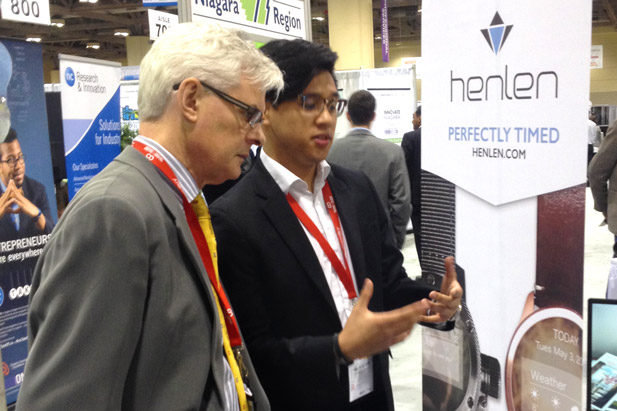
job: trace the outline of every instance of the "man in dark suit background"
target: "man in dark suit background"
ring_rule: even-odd
[[[406,338],[417,321],[445,323],[454,317],[461,300],[462,288],[457,281],[453,260],[448,258],[446,275],[440,292],[412,281],[401,266],[403,258],[396,245],[386,213],[373,185],[367,175],[325,162],[333,139],[337,116],[343,112],[345,103],[338,94],[333,71],[337,55],[325,46],[300,40],[277,40],[265,45],[261,50],[276,62],[284,74],[285,88],[279,98],[273,93],[268,93],[264,121],[265,145],[252,170],[234,187],[216,201],[212,208],[213,223],[220,247],[219,259],[222,279],[228,291],[256,368],[274,410],[287,411],[344,410],[394,410],[388,370],[388,347]]]
[[[240,168],[252,145],[264,142],[260,127],[265,101],[265,90],[282,88],[282,75],[275,65],[235,32],[205,23],[182,23],[173,27],[157,40],[141,62],[138,103],[140,110],[140,135],[114,161],[82,187],[70,203],[38,261],[32,284],[28,324],[29,353],[16,410],[132,410],[269,411],[270,407],[247,352],[217,275],[216,243],[208,229],[208,214],[200,189],[206,184],[217,184],[240,175]]]
[[[412,203],[411,217],[416,248],[420,264],[422,264],[422,245],[421,228],[422,224],[421,219],[421,107],[418,107],[413,116],[412,122],[414,130],[404,134],[401,146],[404,152],[411,188],[411,205]]]
[[[330,150],[327,158],[328,162],[337,164],[364,172],[372,181],[392,224],[396,242],[399,249],[403,247],[411,211],[409,178],[403,152],[400,147],[393,143],[376,137],[370,129],[375,117],[376,99],[368,90],[360,90],[353,93],[350,97],[347,112],[347,118],[351,124],[351,129],[345,137],[335,140]]]
[[[10,129],[5,139],[0,145],[0,241],[29,237],[40,234],[49,234],[54,226],[44,185],[26,175],[26,162],[15,129]]]

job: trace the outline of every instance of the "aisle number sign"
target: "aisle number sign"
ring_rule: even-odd
[[[0,0],[2,17],[3,20],[8,20],[24,22],[35,24],[50,25],[50,15],[49,0]]]
[[[148,14],[150,37],[151,40],[157,40],[161,36],[171,27],[178,24],[178,16],[173,14],[168,13],[155,10],[149,9]]]

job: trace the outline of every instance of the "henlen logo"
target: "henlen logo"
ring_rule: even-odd
[[[514,25],[505,25],[498,12],[497,11],[494,17],[489,28],[480,30],[482,33],[489,45],[496,55],[498,54],[506,40],[513,26]]]
[[[467,76],[455,75],[454,70],[450,70],[450,102],[458,101],[463,102],[467,101],[476,102],[494,100],[519,100],[548,98],[552,96],[554,91],[554,98],[558,99],[559,78],[557,72],[552,70],[545,70],[538,73],[526,72],[513,72],[507,64],[503,67],[503,73],[478,74]],[[498,12],[496,12],[489,28],[480,30],[491,48],[496,55],[501,51],[506,40],[512,29],[513,25],[505,25]]]

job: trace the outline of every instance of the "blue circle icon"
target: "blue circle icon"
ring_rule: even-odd
[[[74,85],[75,81],[75,75],[73,70],[71,67],[67,67],[67,68],[65,71],[65,75],[64,75],[66,83],[71,87]]]
[[[4,293],[2,288],[0,286],[0,307],[3,303],[4,299]]]

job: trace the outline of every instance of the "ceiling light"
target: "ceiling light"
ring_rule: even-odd
[[[130,35],[130,31],[127,29],[116,29],[114,32],[114,36],[117,36],[126,37]]]
[[[51,26],[52,26],[60,28],[64,26],[65,24],[65,20],[61,18],[52,18],[51,21]]]
[[[97,0],[79,0],[80,3],[96,3],[99,1]]]
[[[312,17],[312,20],[319,21],[324,21],[325,19],[324,17],[318,16],[316,17]]]
[[[26,39],[26,41],[30,42],[34,42],[38,43],[41,42],[42,39],[40,35],[28,35]]]
[[[418,13],[422,13],[422,9],[420,7],[417,11]]]
[[[89,49],[99,49],[100,47],[100,43],[98,42],[89,42],[86,44],[86,48]]]
[[[375,36],[375,40],[380,40],[383,38],[380,36]]]

